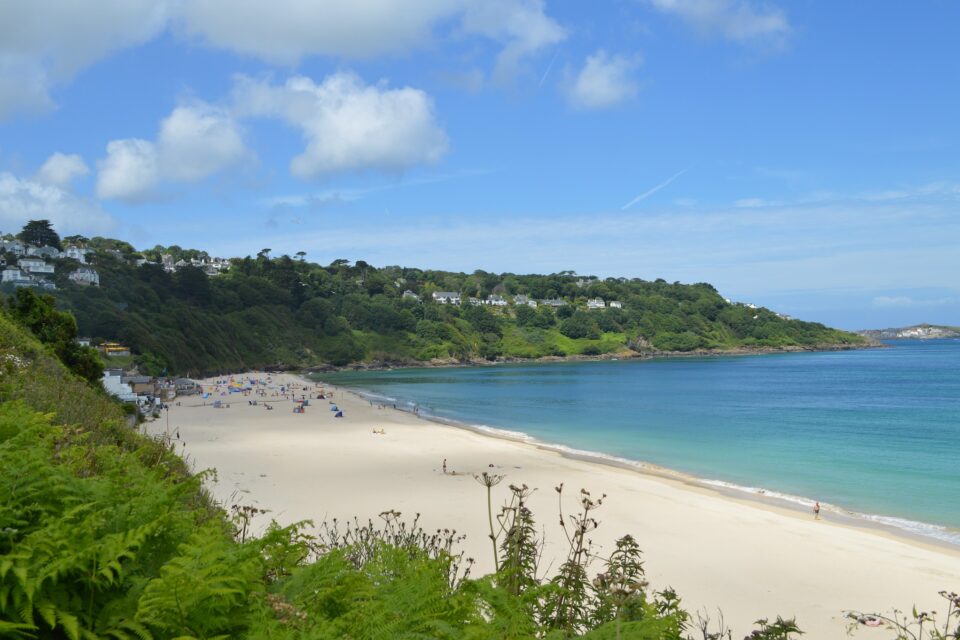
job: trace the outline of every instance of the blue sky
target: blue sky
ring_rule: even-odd
[[[0,5],[0,231],[16,231],[28,218],[47,217],[64,233],[121,237],[140,247],[176,243],[224,255],[304,252],[323,264],[337,258],[470,271],[550,272],[571,269],[587,274],[711,282],[726,296],[849,329],[928,322],[960,324],[960,40],[960,4],[947,2],[763,2],[752,0],[402,0],[169,0],[102,0],[83,4],[57,0],[9,0]]]

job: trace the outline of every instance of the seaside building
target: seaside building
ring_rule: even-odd
[[[473,306],[478,306],[482,304],[482,302],[480,299],[470,296],[472,297],[468,297],[468,303]]]
[[[73,245],[71,245],[66,247],[59,257],[73,259],[82,264],[86,264],[86,255],[90,250]]]
[[[587,304],[587,308],[590,310],[602,309],[606,308],[605,301],[601,298],[595,298],[593,299],[588,299]]]
[[[459,293],[454,292],[436,291],[438,292],[433,292],[432,297],[434,301],[440,304],[448,304],[459,305],[461,302],[461,298]]]
[[[501,296],[496,294],[493,294],[488,296],[484,302],[486,305],[502,307],[507,305],[507,301]]]
[[[61,257],[61,252],[54,247],[49,246],[37,247],[29,246],[26,250],[26,255],[29,256],[50,259],[56,259]]]
[[[96,348],[107,357],[117,357],[130,356],[131,353],[129,348],[115,342],[105,342]]]
[[[402,293],[402,299],[410,299],[414,300],[418,302],[420,301],[420,296],[408,289]]]
[[[524,305],[529,306],[533,308],[537,308],[537,302],[526,295],[519,294],[514,297],[513,302],[514,304],[519,306]]]
[[[56,271],[52,264],[47,264],[43,258],[27,257],[29,258],[22,258],[18,261],[18,265],[22,271],[32,274],[52,274]]]
[[[83,286],[99,286],[100,281],[98,272],[92,268],[87,266],[82,266],[69,274],[68,278],[77,284]]]
[[[556,308],[566,306],[566,301],[557,297],[556,299],[545,299],[541,301],[542,305]]]
[[[30,277],[30,276],[22,272],[18,267],[8,266],[0,274],[0,281],[3,284],[11,284],[14,286],[33,286],[34,282]]]
[[[11,253],[18,257],[26,255],[26,247],[18,241],[5,241],[0,244],[0,249],[6,253]]]
[[[623,305],[624,304],[620,301],[612,301],[609,303],[609,307],[612,308],[618,309],[622,309]]]
[[[122,370],[118,369],[109,369],[104,372],[102,379],[103,386],[107,393],[119,399],[124,402],[137,402],[138,398],[131,385],[123,382],[122,377]]]
[[[177,378],[175,382],[175,387],[176,395],[194,395],[200,393],[200,386],[193,380],[186,378]]]

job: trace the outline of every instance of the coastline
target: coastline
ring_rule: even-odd
[[[635,351],[626,347],[619,351],[595,355],[576,354],[564,356],[547,356],[532,358],[514,357],[498,358],[493,360],[481,359],[458,360],[453,358],[435,359],[427,361],[401,360],[375,360],[368,362],[354,362],[340,366],[328,364],[315,365],[302,369],[285,365],[279,365],[265,369],[296,373],[317,374],[353,371],[376,371],[397,369],[486,367],[507,364],[537,364],[621,360],[647,360],[665,358],[731,357],[800,353],[830,352],[888,348],[883,342],[875,341],[860,345],[830,344],[807,346],[794,345],[781,347],[740,347],[722,350],[662,351],[653,350]]]
[[[379,403],[387,410],[407,413],[420,420],[464,430],[486,437],[513,442],[558,454],[569,459],[649,475],[704,490],[713,491],[724,497],[752,501],[768,507],[785,509],[798,514],[809,514],[816,500],[808,497],[784,493],[762,487],[751,487],[699,476],[647,461],[631,459],[595,451],[574,448],[563,444],[544,441],[520,431],[472,424],[423,412],[414,413],[401,405],[391,407],[395,400],[365,389],[339,386],[323,381],[324,385],[354,396],[365,402]],[[915,543],[960,554],[960,531],[941,525],[880,514],[864,513],[842,506],[821,502],[821,511],[842,524],[876,532]],[[919,532],[920,527],[934,532],[926,534]],[[314,382],[309,378],[303,378],[308,382]]]
[[[207,485],[213,496],[225,506],[241,503],[271,510],[255,523],[262,530],[272,517],[285,524],[301,520],[371,518],[388,509],[400,510],[408,520],[420,512],[424,529],[451,528],[468,535],[461,548],[477,560],[474,576],[491,570],[484,491],[472,477],[483,470],[507,476],[493,494],[497,505],[507,493],[506,484],[526,484],[537,489],[529,501],[545,541],[543,565],[556,568],[566,549],[557,519],[557,496],[551,488],[565,482],[567,508],[575,505],[575,493],[582,487],[609,496],[596,516],[603,524],[593,535],[599,554],[608,553],[615,538],[628,532],[640,542],[649,579],[654,588],[675,587],[690,612],[721,609],[736,631],[745,633],[759,616],[795,616],[809,638],[847,638],[845,610],[885,611],[912,606],[937,609],[937,591],[960,586],[960,551],[845,520],[841,514],[828,513],[818,522],[804,508],[696,482],[650,464],[645,469],[588,459],[538,443],[431,421],[407,412],[381,408],[352,391],[336,387],[333,400],[346,416],[335,420],[326,400],[313,402],[304,415],[290,412],[291,400],[270,398],[276,411],[248,405],[248,398],[226,395],[230,410],[217,410],[198,397],[171,408],[170,422],[185,456],[198,469],[217,468],[217,478]],[[163,434],[166,428],[160,421],[144,425],[148,433]],[[456,473],[443,473],[440,467],[445,458]],[[295,381],[294,375],[280,374],[273,381]],[[855,637],[880,638],[864,628]]]

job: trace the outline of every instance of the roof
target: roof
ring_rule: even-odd
[[[125,383],[136,384],[144,384],[152,382],[153,378],[146,376],[123,376],[121,381]]]
[[[460,294],[456,292],[437,291],[433,293],[433,297],[460,297]]]

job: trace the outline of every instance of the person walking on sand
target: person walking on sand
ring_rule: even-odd
[[[447,474],[447,460],[448,459],[444,458],[442,468],[444,474]]]
[[[820,518],[820,513],[821,507],[820,503],[816,500],[813,510],[815,516],[815,520],[819,520]]]

